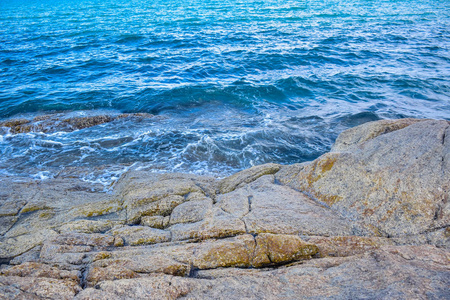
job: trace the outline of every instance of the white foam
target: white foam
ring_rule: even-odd
[[[31,175],[31,178],[41,180],[45,180],[50,179],[55,177],[48,171],[41,171],[39,172]]]

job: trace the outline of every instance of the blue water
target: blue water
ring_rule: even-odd
[[[56,112],[72,114],[115,114],[121,112],[148,112],[159,117],[144,121],[122,120],[72,132],[7,134],[0,135],[0,173],[25,175],[40,178],[56,176],[64,167],[95,167],[102,171],[85,174],[85,178],[107,182],[129,167],[150,169],[163,172],[178,171],[224,176],[253,165],[271,162],[286,164],[311,160],[329,150],[340,131],[368,121],[409,117],[450,119],[450,1],[319,0],[315,1],[273,0],[267,1],[245,0],[164,0],[144,1],[82,0],[53,1],[49,0],[0,0],[0,119],[27,117]]]

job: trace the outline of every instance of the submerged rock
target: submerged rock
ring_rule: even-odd
[[[450,225],[449,199],[450,175],[450,124],[446,121],[404,119],[400,120],[371,122],[341,133],[332,151],[312,162],[285,166],[270,164],[254,167],[223,179],[184,174],[159,174],[143,171],[127,171],[109,193],[67,174],[46,181],[16,180],[10,176],[0,179],[0,299],[117,299],[138,298],[175,299],[181,297],[192,299],[297,299],[418,298],[445,299],[450,297]],[[73,121],[72,128],[96,123],[105,119]],[[17,121],[14,126],[21,126],[28,123]]]
[[[5,120],[0,122],[0,133],[4,132],[8,132],[12,134],[35,132],[39,132],[50,133],[60,131],[69,132],[99,125],[121,119],[129,118],[138,119],[147,119],[152,118],[155,116],[147,113],[119,114],[110,114],[79,116],[73,116],[62,113],[57,113],[53,114],[41,115],[30,119],[22,118]]]

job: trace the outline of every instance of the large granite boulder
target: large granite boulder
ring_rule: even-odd
[[[289,166],[277,173],[276,177],[281,183],[306,193],[315,200],[349,220],[354,220],[362,225],[361,234],[389,237],[398,237],[425,234],[440,231],[448,246],[448,226],[450,222],[450,127],[449,122],[429,120],[419,122],[399,120],[401,126],[395,127],[395,122],[377,122],[366,124],[351,130],[352,135],[346,132],[338,140],[339,144],[333,148],[340,151],[327,153],[311,163],[303,166]],[[366,134],[369,130],[373,134]],[[352,139],[355,135],[359,138]]]

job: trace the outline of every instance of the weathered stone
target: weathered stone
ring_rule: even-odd
[[[221,194],[228,193],[238,188],[255,180],[264,175],[273,174],[279,171],[281,166],[277,164],[273,164],[269,164],[259,165],[243,171],[237,173],[231,176],[221,180],[219,184],[219,190]]]
[[[155,228],[162,229],[166,228],[169,224],[170,218],[170,216],[142,216],[140,225],[145,226],[147,226]]]
[[[22,207],[26,205],[26,201],[13,201],[12,199],[8,199],[8,201],[4,201],[1,203],[0,210],[0,217],[7,216],[16,216],[22,208]]]
[[[220,208],[238,218],[242,218],[249,213],[251,199],[252,195],[250,195],[247,189],[241,188],[226,194],[220,195],[219,194],[217,202]]]
[[[114,280],[126,279],[135,278],[139,277],[139,274],[125,267],[115,264],[105,267],[91,267],[86,277],[87,287],[94,286],[101,281]]]
[[[61,270],[57,268],[44,264],[35,262],[25,262],[25,263],[15,266],[0,270],[0,275],[5,276],[33,277],[39,277],[59,279],[69,279],[79,283],[79,277],[80,275],[78,271],[71,271]]]
[[[300,298],[309,299],[406,299],[422,298],[427,299],[447,299],[450,281],[448,252],[431,246],[410,247],[398,247],[388,246],[358,256],[346,257],[332,257],[308,260],[301,263],[275,269],[241,269],[227,268],[198,271],[196,278],[175,277],[161,274],[155,274],[140,278],[100,282],[95,288],[86,289],[79,293],[76,299],[94,299],[127,298],[131,294],[137,298],[153,297],[159,299],[175,299],[183,296],[187,299],[296,299]]]
[[[255,249],[255,242],[253,236],[249,235],[243,235],[231,238],[220,240],[207,242],[198,247],[196,253],[193,263],[194,266],[200,269],[208,269],[222,267],[250,267],[252,264],[253,256]]]
[[[121,203],[118,200],[112,199],[102,201],[98,201],[91,203],[79,205],[74,207],[69,213],[71,215],[75,218],[78,217],[96,217],[100,216],[107,215],[118,212],[122,209]]]
[[[280,178],[280,182],[308,193],[320,202],[348,219],[363,222],[367,233],[384,236],[397,236],[418,234],[448,225],[450,221],[449,189],[450,185],[450,165],[446,159],[450,150],[450,127],[448,121],[422,121],[389,133],[380,135],[348,149],[347,152],[329,153],[324,155],[305,167],[297,174],[293,174],[291,181]]]
[[[178,195],[170,195],[168,196],[157,200],[150,203],[145,203],[144,201],[140,201],[138,205],[132,208],[127,207],[128,211],[127,216],[127,223],[132,224],[139,223],[142,216],[151,216],[160,215],[165,216],[170,214],[173,209],[185,201],[185,197]]]
[[[133,246],[138,245],[142,245],[158,243],[166,242],[170,241],[171,236],[170,232],[164,230],[156,229],[144,226],[124,226],[122,227],[117,227],[108,232],[109,233],[115,236],[119,236],[123,239],[126,244]]]
[[[243,221],[227,213],[219,208],[213,208],[209,216],[200,222],[192,223],[177,224],[170,226],[168,229],[172,232],[172,241],[191,240],[202,240],[212,238],[217,238],[233,236],[247,232]]]
[[[58,267],[70,270],[73,269],[80,269],[90,260],[88,254],[94,251],[99,251],[114,246],[115,239],[112,235],[100,234],[69,233],[58,235],[45,241],[40,252],[40,261],[49,264],[58,266]]]
[[[41,246],[39,245],[27,251],[22,254],[15,257],[11,260],[9,262],[10,265],[17,265],[28,262],[39,262],[40,260],[40,256]]]
[[[121,223],[116,221],[102,220],[78,220],[76,221],[68,222],[60,227],[59,230],[60,233],[68,233],[72,232],[87,233],[103,233],[120,224]]]
[[[29,293],[20,289],[20,288],[16,287],[13,285],[5,284],[0,282],[0,298],[3,299],[27,300],[38,300],[42,299],[42,298],[34,294]]]
[[[148,172],[136,171],[125,175],[123,179],[121,179],[117,185],[117,189],[118,193],[123,200],[124,205],[127,209],[127,223],[132,224],[140,223],[140,216],[149,216],[160,215],[165,216],[170,214],[175,207],[184,202],[190,193],[204,193],[202,188],[200,187],[200,183],[207,186],[212,179],[207,177],[191,176],[180,174],[153,174]]]
[[[207,198],[203,200],[192,200],[181,204],[176,207],[171,214],[169,224],[171,225],[179,223],[191,223],[200,221],[204,219],[206,215],[212,208],[213,201]]]
[[[112,246],[114,242],[114,237],[110,235],[102,234],[95,234],[73,233],[68,233],[66,234],[61,234],[50,240],[51,243],[62,245],[78,245],[98,247],[103,247]]]
[[[1,216],[0,219],[0,236],[3,235],[17,222],[18,218],[17,216]]]
[[[383,120],[371,122],[366,123],[349,129],[343,132],[339,135],[332,148],[333,152],[345,151],[354,146],[365,142],[378,136],[402,129],[415,123],[425,121],[420,119],[400,119],[398,120]]]
[[[68,279],[59,279],[36,277],[3,276],[0,276],[0,296],[3,296],[2,293],[5,295],[4,299],[17,299],[16,296],[22,297],[25,299],[71,299],[82,290],[76,281]],[[9,291],[1,288],[3,286],[14,287],[9,289]]]
[[[395,244],[393,240],[387,238],[373,237],[349,236],[321,237],[323,236],[311,236],[313,237],[308,237],[307,242],[315,245],[319,248],[318,256],[323,257],[329,256],[338,257],[343,257],[355,255],[362,254],[366,252],[378,249],[383,246]]]
[[[248,214],[243,217],[248,233],[261,233],[266,232],[270,233],[293,234],[335,236],[352,235],[354,229],[351,223],[334,213],[330,210],[314,202],[302,193],[293,190],[287,187],[273,184],[273,175],[267,175],[260,178],[242,189],[243,191],[236,190],[240,197],[248,198],[250,210]]]
[[[138,277],[138,274],[162,273],[180,276],[185,276],[189,274],[190,268],[189,262],[192,258],[192,246],[177,246],[157,247],[145,248],[139,247],[127,248],[120,251],[109,252],[101,257],[97,256],[95,261],[90,266],[87,275],[87,282],[88,286],[93,286],[101,281],[125,278],[131,278]]]
[[[259,267],[271,265],[283,264],[303,259],[308,259],[318,252],[318,248],[314,245],[306,243],[297,236],[289,235],[260,234],[255,238],[250,235],[244,235],[217,241],[206,242],[200,245],[196,249],[193,265],[200,269],[209,269],[221,267]]]
[[[57,236],[56,232],[52,230],[43,230],[35,232],[29,234],[16,236],[16,237],[0,239],[0,259],[9,258],[13,258],[28,251],[33,248],[37,246],[42,244],[46,239]]]
[[[71,114],[56,113],[56,114],[41,115],[31,119],[20,118],[18,119],[11,119],[0,122],[0,133],[5,132],[4,127],[8,132],[13,134],[33,132],[41,132],[50,133],[60,131],[70,132],[76,130],[87,128],[111,122],[116,120],[128,118],[143,119],[153,118],[153,115],[144,113],[128,114],[92,115],[78,116]]]
[[[420,234],[412,235],[407,235],[391,238],[394,243],[398,245],[417,245],[430,244],[442,248],[450,249],[450,227],[442,228]]]
[[[190,291],[191,285],[183,279],[166,275],[149,275],[151,276],[133,279],[126,279],[111,281],[103,281],[96,286],[96,288],[87,288],[77,295],[75,299],[80,300],[87,300],[96,299],[100,300],[119,299],[126,299],[131,297],[135,299],[163,299],[174,300],[186,295]]]
[[[267,264],[268,262],[262,257],[267,256],[269,260],[269,264],[280,264],[305,259],[309,259],[319,251],[317,246],[312,244],[306,243],[297,236],[288,235],[261,233],[255,238],[256,246],[254,257],[252,264],[255,267],[259,267]]]

